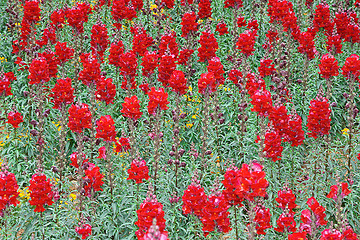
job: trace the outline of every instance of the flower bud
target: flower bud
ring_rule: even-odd
[[[182,156],[183,156],[183,155],[185,152],[185,150],[181,148],[178,152],[179,155]]]
[[[205,155],[211,155],[212,151],[211,150],[207,150],[205,153]]]
[[[184,119],[186,117],[186,113],[181,113],[180,116],[181,119]]]
[[[174,156],[175,154],[175,152],[174,151],[170,151],[169,154],[170,156]]]

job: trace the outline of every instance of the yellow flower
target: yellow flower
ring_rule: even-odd
[[[29,187],[25,187],[22,191],[22,189],[17,190],[19,191],[19,195],[20,197],[25,199],[29,199],[30,195],[28,188]]]
[[[157,6],[156,4],[151,4],[150,9],[151,10],[152,10],[158,7]]]
[[[189,128],[190,128],[194,125],[191,123],[189,123],[185,125]]]
[[[69,196],[72,202],[73,201],[76,199],[76,194],[73,193],[69,195]]]
[[[341,129],[342,133],[342,134],[346,135],[350,135],[348,133],[349,129],[348,128],[344,128],[342,131]]]
[[[195,119],[196,119],[196,115],[193,115],[192,118]]]
[[[188,90],[192,92],[192,87],[190,85],[188,89],[190,89]]]

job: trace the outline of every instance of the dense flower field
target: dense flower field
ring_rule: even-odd
[[[0,239],[135,239],[144,240],[189,239],[223,239],[356,240],[360,231],[360,133],[359,129],[360,87],[360,1],[276,0],[155,0],[83,0],[6,0],[1,6],[0,45]]]

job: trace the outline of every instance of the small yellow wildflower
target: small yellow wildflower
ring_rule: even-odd
[[[344,128],[342,131],[341,129],[342,133],[342,134],[346,135],[350,135],[348,133],[349,129],[348,128]]]
[[[185,125],[189,128],[190,128],[194,125],[191,123],[189,123]]]
[[[196,115],[193,115],[192,118],[195,119],[196,119]]]
[[[76,199],[76,194],[73,193],[69,195],[69,196],[72,202],[73,201]]]

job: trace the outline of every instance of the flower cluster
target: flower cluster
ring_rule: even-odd
[[[252,98],[251,105],[252,103],[254,107],[250,111],[257,112],[259,116],[268,116],[270,113],[272,109],[272,100],[271,93],[265,89],[264,90],[260,89],[261,90],[257,90],[252,96],[251,94],[251,100]]]
[[[241,33],[236,44],[237,49],[238,49],[247,57],[251,55],[252,55],[255,50],[254,48],[256,35],[256,31],[255,30],[249,31],[251,30],[247,30],[243,33]]]
[[[224,70],[222,63],[220,62],[220,58],[216,57],[213,57],[208,63],[208,64],[207,68],[208,72],[212,72],[214,75],[216,82],[217,85],[222,84],[224,84],[225,78],[224,80],[223,74],[225,73]]]
[[[213,72],[202,73],[198,81],[198,85],[199,93],[204,94],[208,90],[210,93],[216,91],[216,87],[217,87],[215,76]]]
[[[50,80],[49,71],[49,67],[47,62],[45,58],[36,58],[34,59],[33,59],[29,68],[29,73],[30,73],[28,77],[30,79],[29,84],[37,84],[47,82]]]
[[[210,0],[200,0],[198,7],[199,11],[198,12],[198,16],[200,19],[205,18],[210,18],[212,14],[212,11],[211,4]]]
[[[57,43],[55,46],[55,54],[59,62],[59,64],[62,64],[66,62],[73,57],[74,53],[74,49],[72,48],[67,47],[67,42],[62,43],[58,42]]]
[[[110,115],[105,115],[107,116],[101,116],[99,120],[96,122],[97,126],[96,131],[97,132],[95,137],[97,138],[101,138],[106,141],[115,141],[116,133],[115,128],[114,121]]]
[[[134,53],[138,54],[140,56],[145,56],[143,55],[147,52],[147,48],[151,46],[152,46],[154,41],[152,37],[149,36],[144,28],[134,28],[133,31],[134,32],[133,45],[132,50],[133,48]]]
[[[308,135],[316,139],[318,137],[324,135],[328,135],[330,130],[331,114],[331,110],[329,106],[330,106],[327,99],[319,94],[315,99],[311,100],[310,105],[310,111],[308,117],[307,127],[309,132]]]
[[[265,135],[265,140],[264,142],[265,146],[263,151],[265,152],[265,156],[268,158],[269,158],[274,162],[281,160],[281,159],[283,148],[281,145],[282,140],[279,134],[276,130],[269,128]]]
[[[7,207],[11,205],[15,206],[20,202],[16,199],[19,195],[18,191],[19,185],[18,187],[17,181],[14,174],[9,172],[6,170],[0,172],[0,216],[2,216],[4,211]]]
[[[4,95],[6,96],[13,95],[11,92],[11,85],[10,87],[11,82],[16,80],[17,79],[14,74],[13,72],[8,72],[0,76],[0,97]]]
[[[113,65],[117,67],[119,67],[121,66],[120,63],[122,55],[124,52],[124,46],[121,40],[120,40],[115,43],[112,43],[109,50],[109,64]]]
[[[196,14],[193,12],[188,12],[183,15],[181,24],[182,26],[181,30],[182,32],[182,37],[187,37],[190,32],[196,32],[198,28],[198,24],[196,21]]]
[[[360,72],[360,59],[358,55],[354,54],[351,55],[351,56],[347,58],[343,67],[342,68],[343,74],[346,78],[350,79],[351,76],[355,77],[356,80],[359,80]]]
[[[176,69],[175,56],[173,55],[163,54],[159,62],[158,73],[158,79],[162,84],[165,88],[166,87],[169,85],[169,82],[168,82],[171,77],[172,74],[175,70]]]
[[[241,202],[244,200],[235,193],[239,169],[237,167],[233,166],[233,167],[228,168],[224,176],[224,180],[222,182],[225,188],[223,191],[223,196],[230,206],[235,205],[243,206]]]
[[[163,88],[159,88],[159,90],[156,90],[155,87],[152,87],[150,92],[148,92],[149,100],[148,106],[148,110],[149,114],[153,114],[155,115],[157,111],[157,109],[166,110],[170,108],[167,106],[169,103],[169,101],[167,101],[168,95],[169,94],[165,92]]]
[[[176,92],[181,95],[185,94],[188,89],[187,82],[187,80],[183,72],[178,70],[174,70],[168,82],[170,87]]]
[[[128,170],[129,178],[128,176],[127,180],[133,180],[138,184],[143,182],[143,180],[148,180],[149,178],[149,170],[147,165],[146,164],[145,160],[141,159],[134,159],[131,164],[130,168]]]
[[[100,23],[98,24],[93,25],[91,32],[91,41],[90,41],[92,53],[95,56],[102,62],[103,60],[104,53],[107,48],[109,44],[107,29],[105,25]]]
[[[23,117],[20,112],[14,111],[12,111],[8,113],[7,119],[8,119],[7,123],[11,124],[14,128],[18,128],[20,123],[24,122],[23,121]]]
[[[226,23],[222,22],[221,22],[217,24],[215,31],[217,31],[219,34],[221,36],[226,34],[229,33],[228,30]]]
[[[134,96],[130,97],[131,98],[127,97],[124,99],[124,103],[122,103],[122,108],[121,112],[123,115],[123,116],[134,120],[138,120],[142,115],[142,112],[140,112],[140,102],[135,94]]]
[[[94,164],[89,162],[88,163],[88,167],[85,171],[85,176],[83,177],[84,185],[85,195],[89,197],[94,193],[98,191],[102,191],[104,190],[100,187],[104,184],[103,179],[104,175],[100,173],[100,168]]]
[[[91,113],[87,104],[83,103],[82,104],[74,105],[74,104],[70,107],[68,111],[69,113],[69,117],[68,126],[70,130],[74,132],[81,133],[84,128],[91,128],[92,124],[91,119]]]
[[[300,33],[298,41],[299,41],[300,46],[298,47],[298,51],[306,55],[308,60],[315,58],[315,54],[319,53],[317,52],[315,47],[314,36],[311,32],[307,31],[308,32],[304,32]]]
[[[96,90],[95,95],[97,100],[102,101],[104,101],[107,105],[109,104],[113,104],[114,99],[116,94],[116,87],[114,83],[112,78],[106,78],[103,76],[101,76],[98,81],[96,85]]]
[[[254,209],[256,216],[255,214],[254,222],[256,223],[256,227],[255,227],[257,231],[256,233],[262,235],[266,235],[266,234],[265,230],[272,227],[270,223],[271,222],[271,218],[270,209],[266,209],[263,205],[257,205]]]
[[[216,51],[217,51],[219,47],[215,37],[214,34],[206,31],[204,31],[201,36],[199,42],[201,46],[198,48],[198,52],[199,62],[207,62],[205,61],[212,59],[210,58],[216,57]]]
[[[339,193],[339,186],[340,184],[336,185],[333,185],[329,188],[331,189],[327,196],[325,197],[333,199],[336,201],[338,199],[339,195],[343,198],[351,193],[351,190],[348,189],[348,183],[341,183],[341,189],[341,193],[340,195]]]
[[[34,212],[43,212],[45,211],[44,204],[51,205],[53,204],[53,196],[54,194],[52,190],[52,184],[50,183],[50,179],[46,179],[46,178],[45,174],[41,173],[37,173],[32,176],[32,178],[30,181],[29,192],[30,190],[30,202],[29,200],[30,205],[35,206]]]
[[[184,192],[184,194],[182,198],[183,203],[182,210],[184,214],[194,214],[199,217],[201,217],[203,212],[203,208],[207,200],[207,197],[204,191],[204,188],[200,186],[200,181],[198,180],[196,175],[194,175],[192,179],[192,182],[187,188]]]
[[[180,51],[178,58],[178,60],[177,64],[180,65],[184,65],[186,66],[191,56],[194,52],[194,50],[192,49],[184,49]]]
[[[176,41],[176,33],[175,31],[171,31],[171,32],[166,33],[161,37],[159,47],[158,54],[159,56],[163,56],[164,54],[169,53],[170,55],[174,55],[175,59],[177,57],[179,52],[178,45]]]
[[[54,104],[53,108],[56,109],[61,109],[62,105],[69,104],[73,103],[74,99],[74,88],[72,88],[71,81],[73,81],[69,78],[65,78],[67,79],[58,79],[57,82],[52,90],[52,93],[50,94],[51,100]]]
[[[260,65],[258,69],[259,71],[260,76],[263,77],[272,75],[276,70],[274,67],[275,65],[271,62],[274,62],[270,59],[261,59],[260,61]]]
[[[339,68],[337,60],[330,54],[328,53],[324,55],[323,55],[320,61],[319,67],[320,71],[319,74],[322,75],[323,78],[328,79],[333,76],[338,76],[339,72],[338,70]]]
[[[76,5],[71,8],[66,10],[65,13],[67,19],[68,25],[74,28],[79,33],[84,33],[84,23],[88,21],[88,17],[89,15],[92,11],[90,4],[86,3],[76,3]]]
[[[115,147],[115,152],[123,152],[129,150],[131,147],[129,141],[129,139],[124,137],[123,137],[119,139],[117,139],[119,140],[115,142],[116,148]]]
[[[82,239],[85,239],[92,234],[92,229],[91,225],[87,224],[83,224],[77,227],[75,227],[75,231],[80,235],[82,236]]]
[[[141,62],[142,70],[142,75],[146,77],[148,77],[152,74],[153,74],[155,70],[158,66],[158,56],[156,52],[149,52],[147,51],[142,59],[142,64]]]
[[[84,85],[88,86],[92,85],[91,84],[95,86],[100,78],[101,74],[100,65],[96,58],[88,53],[89,54],[85,54],[83,52],[80,56],[80,61],[81,61],[83,65],[83,69],[79,74],[79,80],[81,80]]]

